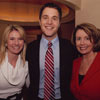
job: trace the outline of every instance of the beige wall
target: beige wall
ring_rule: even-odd
[[[74,9],[79,9],[81,6],[81,0],[55,0],[61,2],[65,4]]]
[[[66,4],[67,4],[74,9],[75,9],[75,25],[85,22],[88,22],[93,24],[97,26],[97,28],[100,28],[100,20],[99,22],[100,18],[100,0],[55,0],[58,1],[62,1]]]
[[[75,23],[76,25],[84,22],[88,22],[93,24],[97,26],[99,29],[100,27],[100,0],[81,0],[81,9],[76,10],[76,12],[75,16],[76,14],[75,19]]]
[[[81,7],[81,0],[64,0],[73,4],[75,9],[77,9]]]

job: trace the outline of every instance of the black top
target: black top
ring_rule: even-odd
[[[84,77],[84,75],[80,75],[79,73],[79,84],[80,84]]]

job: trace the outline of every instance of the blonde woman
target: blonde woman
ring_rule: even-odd
[[[27,87],[28,85],[29,87],[29,83],[28,68],[28,62],[25,61],[26,44],[25,37],[25,33],[24,29],[20,26],[16,25],[10,25],[8,26],[7,26],[3,34],[1,43],[0,52],[0,100],[21,100],[22,98],[22,94],[21,92],[22,88],[26,82]]]

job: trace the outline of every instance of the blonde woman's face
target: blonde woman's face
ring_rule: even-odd
[[[24,41],[21,37],[19,32],[15,30],[14,30],[8,35],[7,46],[8,50],[7,48],[8,52],[8,53],[18,55],[23,48],[24,46]]]

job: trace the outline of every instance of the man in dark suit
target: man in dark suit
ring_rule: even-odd
[[[44,90],[45,70],[45,56],[48,46],[47,47],[48,42],[52,42],[52,47],[54,59],[54,80],[55,100],[71,100],[70,87],[70,82],[72,67],[72,63],[74,54],[74,50],[71,44],[68,40],[63,39],[59,37],[57,32],[60,25],[62,14],[61,8],[57,5],[53,3],[47,3],[41,8],[39,17],[39,21],[41,28],[41,29],[43,33],[40,39],[38,39],[29,44],[27,50],[26,59],[28,60],[29,64],[30,82],[29,94],[30,99],[28,100],[43,100],[44,98]],[[49,100],[54,100],[52,99],[46,99]]]

